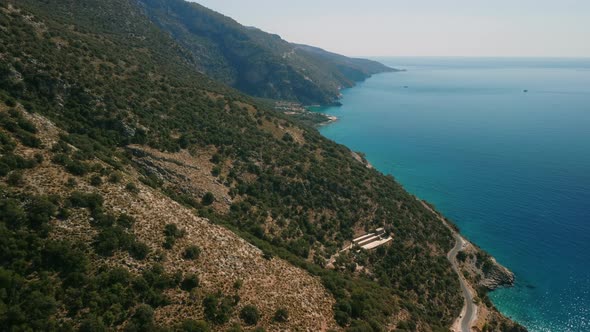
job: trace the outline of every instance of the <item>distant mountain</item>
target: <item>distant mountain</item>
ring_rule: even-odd
[[[232,19],[195,3],[190,3],[183,0],[138,0],[143,6],[150,19],[166,31],[193,55],[198,69],[214,79],[254,96],[275,99],[295,100],[305,104],[327,104],[336,101],[342,88],[353,87],[355,82],[364,80],[374,74],[394,70],[384,65],[370,60],[349,58],[314,47],[289,43],[277,35],[268,33],[256,28],[244,26]]]

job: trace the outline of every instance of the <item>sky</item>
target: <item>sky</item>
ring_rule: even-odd
[[[590,57],[590,0],[196,0],[191,0],[235,19],[242,24],[278,34],[288,41],[312,45],[349,56],[480,56],[555,57]]]

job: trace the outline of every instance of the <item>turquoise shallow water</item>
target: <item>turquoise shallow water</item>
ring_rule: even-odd
[[[317,110],[339,117],[339,121],[321,129],[322,134],[357,151],[366,153],[368,160],[383,172],[392,174],[411,192],[435,204],[439,210],[458,224],[465,236],[479,245],[516,273],[517,283],[514,288],[499,290],[491,294],[492,300],[501,311],[534,331],[590,331],[590,60],[541,59],[423,58],[380,58],[383,63],[408,71],[378,75],[343,93],[343,106]]]

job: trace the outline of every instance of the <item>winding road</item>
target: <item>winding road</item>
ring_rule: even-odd
[[[471,289],[459,269],[456,258],[458,252],[462,250],[466,242],[460,234],[448,224],[444,218],[443,218],[424,202],[420,200],[424,207],[436,215],[439,220],[451,231],[455,240],[455,246],[447,253],[447,258],[451,264],[453,269],[458,274],[460,285],[464,299],[464,306],[458,319],[459,323],[459,329],[456,328],[457,322],[454,324],[455,332],[472,332],[471,326],[477,317],[477,306],[473,301],[474,297]]]
[[[465,302],[462,312],[462,316],[460,316],[460,332],[470,332],[472,324],[476,320],[477,307],[473,301],[473,295],[458,267],[456,257],[458,252],[462,249],[465,242],[461,236],[455,232],[453,233],[456,243],[454,247],[447,255],[448,260],[451,262],[453,270],[458,274],[460,285]]]

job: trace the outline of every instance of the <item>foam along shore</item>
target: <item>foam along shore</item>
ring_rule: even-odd
[[[325,125],[338,121],[338,117],[331,115],[322,114],[327,118],[327,121],[323,122],[318,125],[322,126]]]

